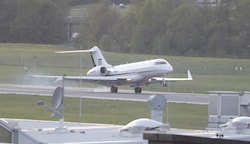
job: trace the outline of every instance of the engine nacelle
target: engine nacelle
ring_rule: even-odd
[[[109,72],[107,68],[103,66],[102,65],[99,69],[99,71],[100,75],[105,76],[109,74]]]

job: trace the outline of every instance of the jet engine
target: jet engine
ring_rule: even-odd
[[[100,75],[105,76],[109,74],[109,72],[107,68],[103,66],[102,65],[99,69],[99,71]]]

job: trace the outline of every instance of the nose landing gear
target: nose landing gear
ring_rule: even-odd
[[[163,81],[162,84],[163,87],[167,87],[167,82],[165,81]]]

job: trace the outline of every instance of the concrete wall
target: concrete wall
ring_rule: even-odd
[[[148,140],[148,144],[249,144],[249,142],[245,141],[228,139],[216,138],[205,137],[193,136],[184,135],[170,134],[164,133],[166,134],[160,133],[144,133],[143,138],[146,140]]]
[[[229,119],[238,117],[239,116],[250,116],[250,93],[248,92],[243,92],[245,93],[240,92],[228,91],[211,91],[213,92],[208,92],[210,93],[208,111],[208,128],[219,128],[220,125],[225,123],[229,121]]]

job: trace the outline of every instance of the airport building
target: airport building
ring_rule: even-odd
[[[64,122],[63,110],[63,90],[61,87],[57,87],[52,97],[52,106],[50,107],[46,105],[43,101],[39,101],[37,105],[43,106],[53,112],[53,116],[54,115],[59,118],[59,121],[26,120],[22,119],[8,119],[4,118],[0,119],[0,143],[30,144],[41,144],[62,143],[91,144],[131,144],[147,144],[147,140],[143,140],[143,133],[146,131],[166,132],[170,129],[169,125],[161,123],[163,116],[163,110],[166,105],[166,99],[161,95],[152,95],[148,101],[151,108],[152,119],[144,118],[137,119],[131,122],[124,126],[120,125],[105,124],[87,123],[80,123]]]
[[[52,106],[51,111],[56,110],[54,113],[59,117],[59,121],[23,120],[25,119],[6,119],[4,118],[0,119],[0,143],[33,144],[65,143],[76,144],[138,144],[163,144],[167,143],[172,144],[211,144],[209,143],[218,144],[230,144],[234,143],[241,144],[246,144],[250,142],[250,119],[249,115],[250,97],[250,93],[216,91],[210,92],[208,109],[209,113],[208,124],[208,128],[204,130],[192,130],[171,128],[170,125],[162,123],[163,114],[162,111],[167,106],[167,101],[163,95],[153,95],[148,98],[148,103],[151,110],[151,118],[141,118],[133,121],[124,126],[120,125],[87,123],[80,123],[64,122],[63,114],[59,114],[59,109],[63,108],[60,98],[62,88],[57,88],[54,93],[52,99],[52,104],[54,99],[58,100]],[[40,101],[38,104],[46,107],[44,103]]]
[[[119,130],[123,127],[119,125],[96,124],[84,123],[74,123],[68,122],[64,123],[64,127],[59,129],[59,123],[55,121],[46,121],[32,120],[10,119],[0,119],[0,129],[4,129],[2,131],[3,134],[0,143],[4,143],[27,144],[40,144],[63,143],[69,143],[74,144],[72,143],[81,144],[89,143],[100,144],[104,143],[117,144],[125,144],[123,143],[132,144],[143,144],[147,141],[142,139],[142,134],[124,134]]]
[[[208,113],[208,128],[219,128],[220,125],[225,123],[229,121],[231,119],[241,116],[245,116],[249,117],[250,115],[250,93],[248,92],[225,91],[224,91],[211,91],[210,94],[209,98]]]

